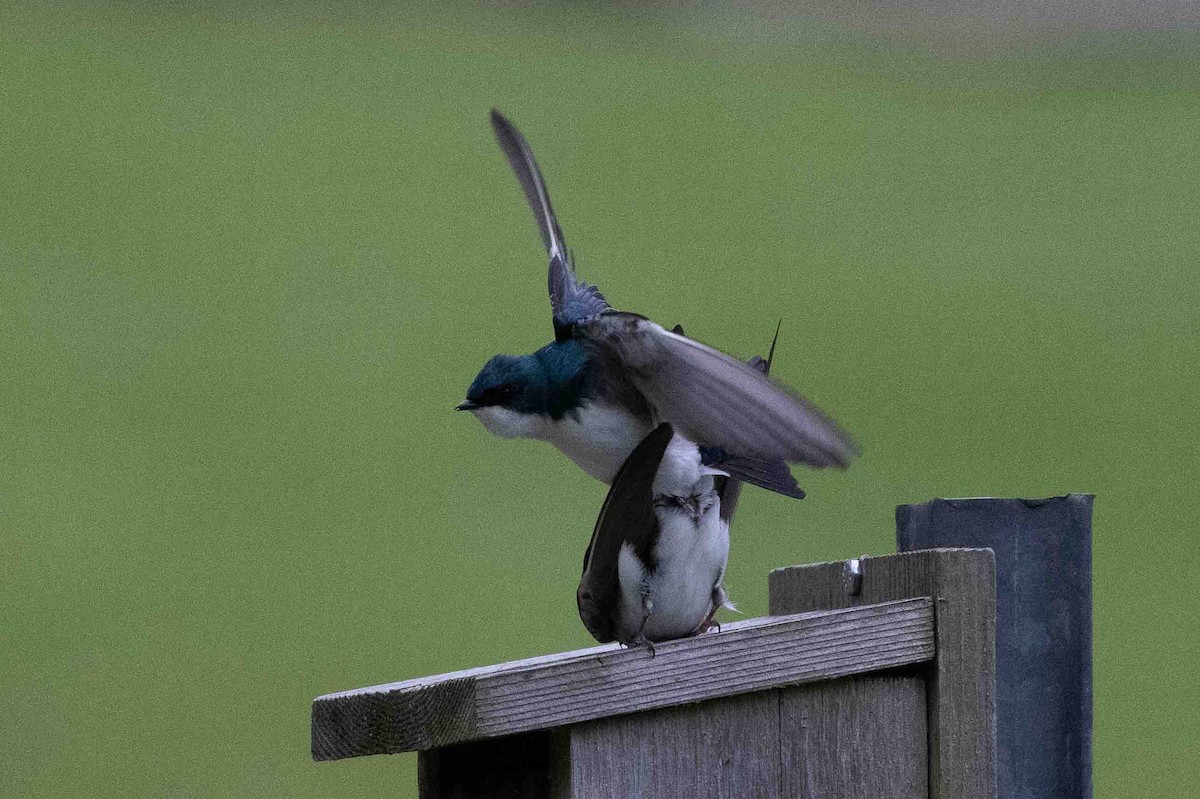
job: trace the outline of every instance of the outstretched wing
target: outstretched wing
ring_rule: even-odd
[[[773,479],[770,485],[764,486],[797,498],[804,498],[804,493],[795,482],[786,464],[779,461],[766,462],[752,461],[747,464],[747,469],[733,469],[743,477],[758,476],[752,474],[750,470],[755,469],[763,472]],[[743,480],[731,476],[727,478],[717,478],[724,481],[717,488],[721,503],[720,508],[720,517],[728,523],[732,522],[740,496]],[[766,360],[756,354],[747,363],[765,375],[769,375],[773,360],[781,326],[781,319],[776,329]],[[674,332],[682,334],[677,325]],[[757,484],[762,484],[765,480],[759,479]],[[726,464],[725,468],[728,472],[730,467]]]
[[[577,602],[581,619],[591,634],[602,643],[616,639],[615,623],[620,599],[618,560],[622,547],[628,543],[644,562],[648,561],[659,532],[658,520],[654,510],[652,486],[664,453],[673,436],[671,424],[663,423],[644,438],[625,461],[615,477],[600,511],[584,560],[582,577],[577,593]]]
[[[535,217],[543,243],[549,256],[548,285],[556,337],[560,342],[570,338],[572,327],[578,321],[606,310],[609,306],[603,295],[596,287],[578,280],[575,274],[562,232],[552,207],[546,186],[528,143],[516,127],[501,112],[492,109],[491,122],[498,142],[516,175]]]
[[[826,415],[794,391],[774,381],[754,367],[699,342],[685,338],[635,314],[608,312],[579,324],[579,336],[610,353],[620,361],[628,378],[654,408],[659,418],[669,422],[688,438],[742,457],[804,464],[815,467],[846,467],[858,451],[852,440]]]
[[[780,459],[769,460],[731,456],[723,450],[701,444],[700,450],[703,464],[725,471],[729,477],[714,477],[714,486],[720,499],[720,517],[727,523],[731,523],[737,507],[743,482],[748,482],[793,498],[804,498],[805,494],[795,480],[787,464]],[[781,327],[781,320],[775,332],[767,358],[756,355],[747,360],[748,365],[768,376],[770,371]],[[682,326],[677,324],[671,329],[674,334],[685,336]]]
[[[498,142],[517,177],[535,217],[543,243],[550,257],[557,256],[567,260],[567,250],[561,229],[555,216],[545,184],[528,143],[514,125],[498,110],[492,109],[491,114],[491,123]]]

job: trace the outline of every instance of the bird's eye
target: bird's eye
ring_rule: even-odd
[[[481,405],[493,405],[502,404],[508,401],[514,393],[516,387],[512,384],[503,384],[489,388],[483,394]]]

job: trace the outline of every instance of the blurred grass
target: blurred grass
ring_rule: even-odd
[[[1197,39],[1181,34],[1091,34],[1033,46],[1016,41],[985,56],[891,43],[828,23],[629,8],[412,6],[329,9],[58,5],[0,9],[0,601],[0,795],[302,796],[416,794],[413,756],[316,765],[308,759],[308,701],[324,692],[588,644],[572,601],[578,563],[604,490],[543,445],[498,441],[450,408],[488,355],[531,350],[549,338],[541,258],[529,214],[490,137],[485,111],[496,104],[522,125],[539,154],[582,271],[613,300],[745,356],[765,348],[777,318],[785,318],[777,370],[847,424],[866,452],[847,474],[803,474],[811,498],[797,505],[756,490],[740,507],[728,582],[748,614],[765,612],[765,573],[774,566],[892,550],[892,506],[933,496],[1096,493],[1096,794],[1186,796],[1199,777],[1195,525],[1200,331]]]

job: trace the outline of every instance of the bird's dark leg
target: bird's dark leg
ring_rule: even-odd
[[[698,627],[695,634],[700,634],[715,629],[718,633],[722,629],[719,622],[715,620],[715,612],[727,602],[728,596],[722,583],[718,582],[714,587],[712,593],[712,607],[707,617]]]
[[[719,622],[714,619],[718,605],[714,603],[713,607],[704,621],[699,625],[694,634],[701,634],[714,629],[720,633],[721,626]]]
[[[631,647],[640,646],[646,647],[649,651],[652,660],[656,655],[656,649],[654,643],[639,632],[639,633],[632,638],[627,646]]]
[[[653,602],[649,596],[643,596],[643,614],[641,623],[637,631],[631,639],[631,645],[638,646],[645,646],[649,649],[652,659],[656,656],[656,651],[653,643],[645,637],[644,630],[650,616],[653,611]]]

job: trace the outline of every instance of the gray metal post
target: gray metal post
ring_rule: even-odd
[[[948,547],[988,547],[996,553],[996,654],[998,799],[1089,799],[1092,795],[1092,649],[1091,526],[1093,495],[1075,494],[1040,500],[1002,499],[937,499],[921,504],[896,507],[898,550],[903,551]]]

